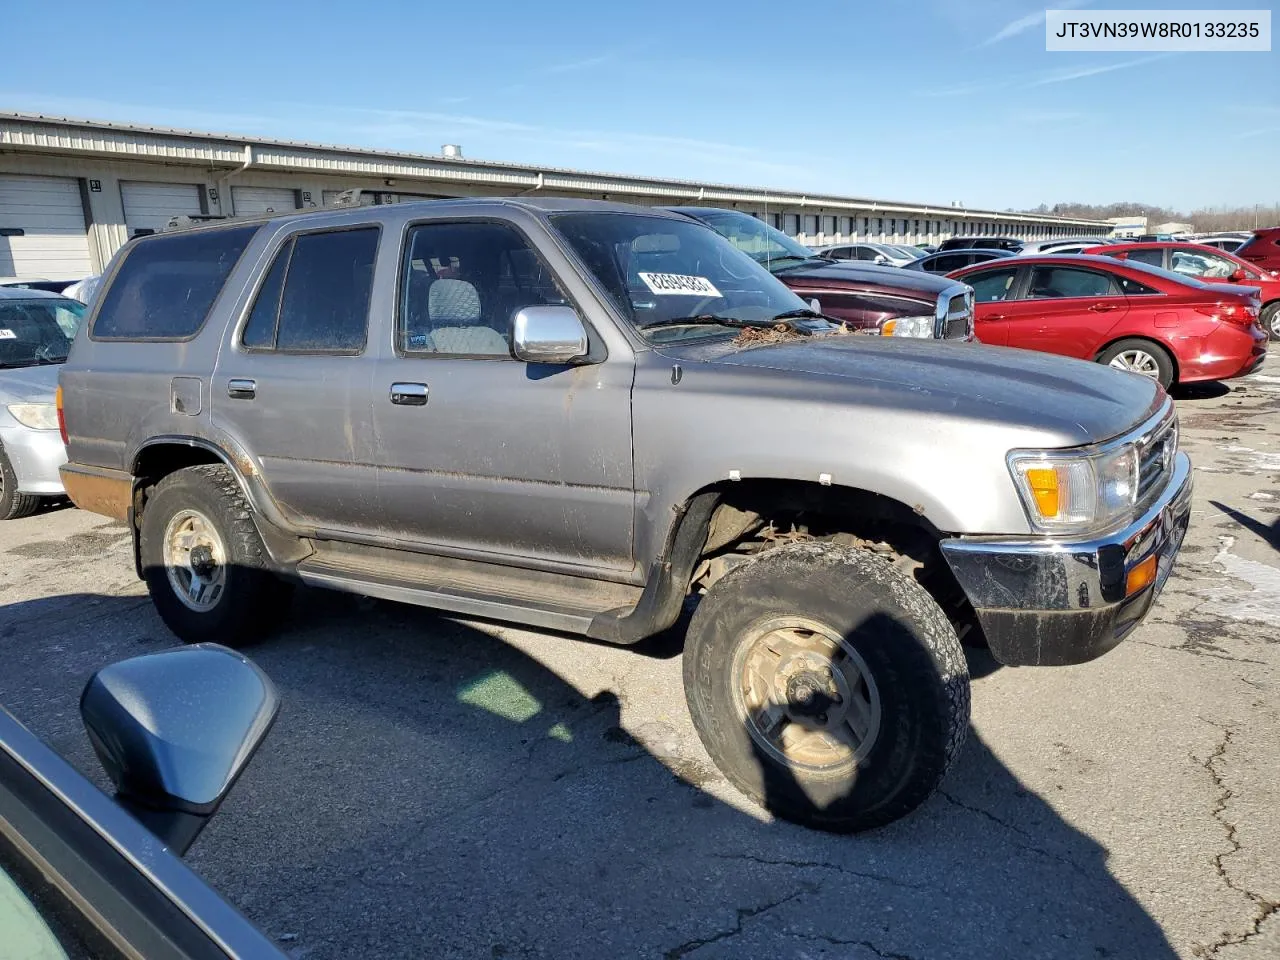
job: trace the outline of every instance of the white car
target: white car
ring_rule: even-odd
[[[911,248],[900,245],[883,243],[862,242],[858,243],[831,245],[814,249],[817,255],[834,259],[865,261],[882,265],[903,266],[920,258],[925,253],[918,248]]]

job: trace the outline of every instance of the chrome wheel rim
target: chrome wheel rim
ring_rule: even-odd
[[[206,516],[195,510],[185,509],[176,513],[168,523],[164,536],[164,558],[168,580],[177,598],[192,611],[206,613],[218,604],[225,587],[226,577],[226,551],[219,533]]]
[[[812,772],[828,773],[854,766],[868,754],[876,742],[881,726],[881,699],[867,663],[840,634],[824,624],[805,617],[787,616],[764,619],[752,625],[739,645],[732,666],[734,700],[738,715],[759,750],[786,766]]]
[[[1273,309],[1269,321],[1269,332],[1274,339],[1280,339],[1280,309]]]
[[[1129,349],[1118,354],[1110,361],[1109,366],[1135,373],[1155,379],[1159,378],[1160,372],[1159,365],[1154,356],[1141,349]]]

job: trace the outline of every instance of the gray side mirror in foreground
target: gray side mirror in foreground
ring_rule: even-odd
[[[221,803],[267,733],[277,713],[279,700],[272,682],[254,663],[233,650],[214,644],[199,644],[128,659],[100,669],[89,679],[80,700],[81,715],[89,737],[108,776],[117,787],[117,802],[178,853],[184,854]]]
[[[526,306],[516,313],[513,320],[513,353],[519,359],[534,363],[567,363],[585,357],[589,349],[585,326],[575,310],[567,305]]]

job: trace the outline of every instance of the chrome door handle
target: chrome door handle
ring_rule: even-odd
[[[403,382],[392,384],[390,388],[390,400],[392,404],[412,406],[425,406],[428,401],[428,386],[423,383],[416,383]]]
[[[229,398],[236,399],[250,400],[256,398],[256,381],[249,379],[237,379],[229,379],[227,386],[227,393]]]

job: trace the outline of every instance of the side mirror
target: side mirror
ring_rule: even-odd
[[[89,680],[79,701],[83,723],[100,762],[117,789],[116,801],[180,855],[185,853],[222,802],[264,738],[278,712],[279,700],[272,682],[255,664],[233,650],[214,644],[200,644],[124,660],[100,669]]]
[[[821,314],[822,312],[820,301],[815,298],[813,298],[808,301],[809,308],[815,313]]]
[[[534,363],[563,364],[585,357],[588,351],[588,342],[585,326],[575,310],[569,306],[547,305],[525,307],[516,313],[513,320],[513,353],[519,359]]]
[[[1248,276],[1246,272],[1243,268],[1236,268],[1229,276],[1229,280],[1233,282],[1241,282],[1247,280]]]
[[[873,263],[877,265],[889,265],[889,259],[883,255],[878,255],[874,258]]]

